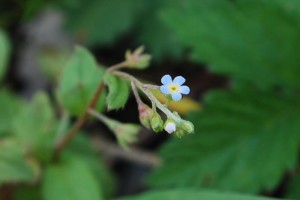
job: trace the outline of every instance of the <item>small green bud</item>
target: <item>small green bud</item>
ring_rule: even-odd
[[[158,132],[162,131],[164,127],[164,123],[159,114],[158,113],[154,113],[153,117],[150,122],[152,128],[154,132]]]
[[[191,121],[182,120],[181,124],[181,128],[186,132],[189,134],[194,132],[194,127],[193,123],[189,122]]]
[[[140,56],[140,58],[139,63],[135,66],[139,69],[144,69],[148,67],[151,59],[151,56],[148,54],[142,54],[144,55]]]
[[[128,123],[122,124],[124,123],[119,123],[114,127],[114,131],[117,138],[118,143],[125,149],[129,148],[128,147],[128,144],[130,144],[137,141],[137,135],[141,128],[141,126],[134,124]]]
[[[148,67],[149,65],[150,59],[151,61],[151,56],[148,54],[143,54],[144,48],[145,47],[141,46],[133,52],[129,51],[131,50],[126,51],[125,56],[125,58],[127,62],[128,67],[133,68],[140,69],[144,69]]]
[[[134,142],[137,141],[137,135],[139,132],[141,128],[139,125],[128,123],[122,123],[118,121],[111,119],[103,115],[99,114],[98,117],[101,121],[107,125],[107,126],[115,135],[119,144],[125,149],[127,149],[129,144]]]
[[[180,128],[175,131],[175,135],[180,138],[185,134],[185,131],[182,129]]]
[[[149,129],[151,128],[150,121],[153,118],[154,112],[150,107],[144,104],[138,106],[139,114],[139,118],[142,125]]]

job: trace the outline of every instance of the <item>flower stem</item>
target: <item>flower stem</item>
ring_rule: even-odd
[[[66,133],[65,137],[61,140],[59,141],[55,147],[54,154],[54,159],[58,159],[59,156],[62,151],[72,140],[78,132],[81,127],[83,126],[86,121],[88,117],[88,110],[94,108],[104,88],[104,83],[102,80],[101,82],[93,96],[89,104],[83,114],[77,120],[73,126],[68,133]]]
[[[92,109],[88,109],[87,113],[88,111],[88,115],[89,114],[95,117],[105,124],[107,124],[109,120],[108,119],[107,117],[100,113],[99,113]]]
[[[159,90],[160,87],[156,85],[148,84],[143,84],[143,87],[149,89]]]
[[[138,105],[139,106],[145,105],[144,104],[141,99],[138,93],[136,86],[132,80],[131,84],[133,93],[135,98]]]
[[[127,64],[127,61],[124,61],[122,62],[112,66],[107,69],[107,72],[111,72],[114,71],[119,70],[127,66],[128,62]]]
[[[162,104],[158,100],[149,90],[146,89],[142,91],[148,96],[148,98],[152,101],[153,101],[160,110],[165,113],[167,117],[172,119],[176,121],[176,122],[180,122],[181,121],[181,117],[180,119],[179,117],[175,115]]]

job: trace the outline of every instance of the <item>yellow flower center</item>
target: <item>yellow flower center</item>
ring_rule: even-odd
[[[179,86],[175,84],[170,84],[169,89],[171,92],[178,92],[179,90]]]

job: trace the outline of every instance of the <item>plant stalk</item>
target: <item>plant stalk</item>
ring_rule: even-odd
[[[104,83],[102,80],[101,82],[93,96],[89,104],[82,115],[77,120],[73,126],[63,139],[58,142],[55,148],[54,154],[54,158],[55,160],[57,159],[64,148],[66,146],[70,143],[75,136],[79,130],[84,124],[87,120],[89,115],[88,110],[93,109],[96,105],[97,101],[99,98],[104,88]]]

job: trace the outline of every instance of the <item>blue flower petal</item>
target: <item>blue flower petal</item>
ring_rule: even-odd
[[[172,98],[174,101],[178,101],[182,99],[182,95],[179,93],[172,93],[171,96],[172,94]]]
[[[185,94],[189,94],[190,90],[191,89],[187,86],[181,86],[179,90],[180,93]]]
[[[160,87],[160,91],[164,94],[170,94],[170,91],[167,86],[163,85],[161,86]]]
[[[178,76],[174,78],[173,83],[178,84],[180,86],[185,82],[185,78],[181,76]]]
[[[162,84],[166,85],[171,83],[172,81],[172,80],[171,76],[167,74],[168,75],[164,75],[161,79]]]

